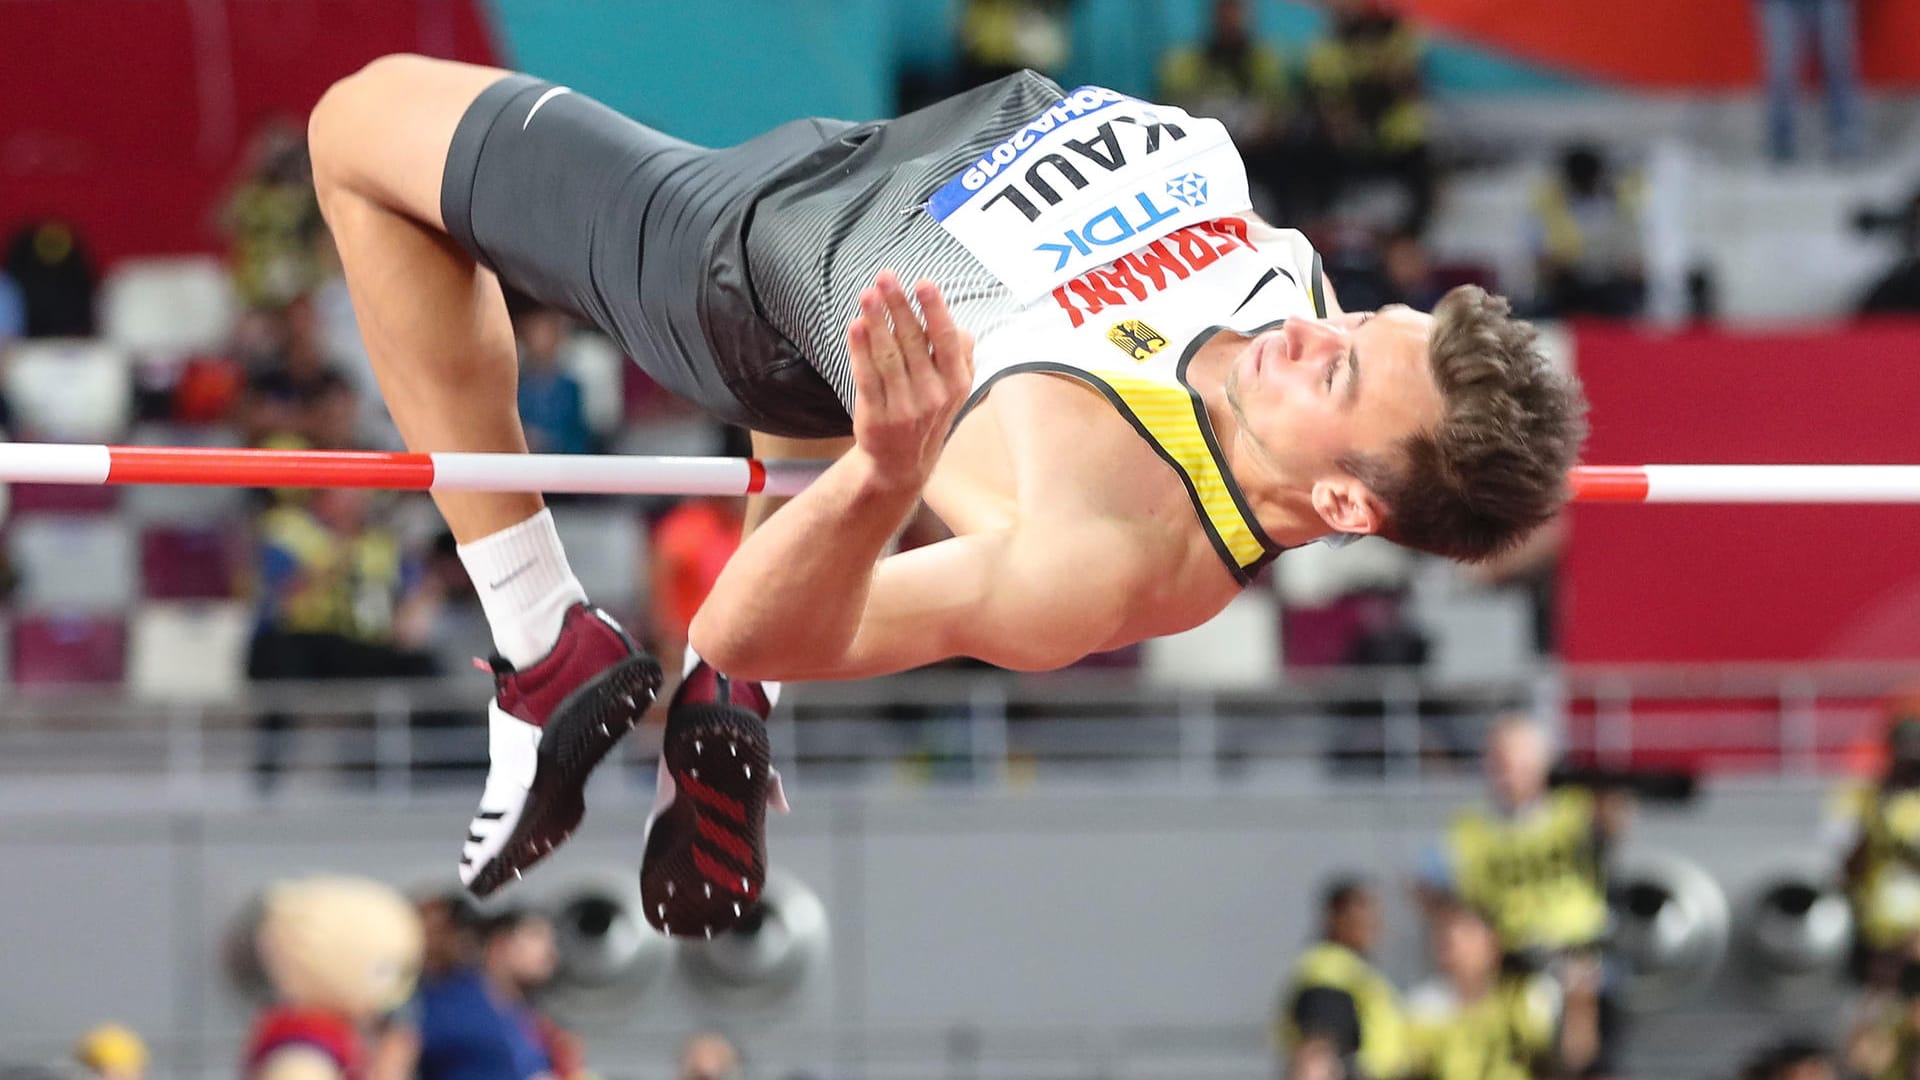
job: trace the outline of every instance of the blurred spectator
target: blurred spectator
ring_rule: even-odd
[[[27,315],[26,298],[19,286],[8,274],[0,271],[0,345],[27,335]]]
[[[1447,290],[1436,281],[1429,252],[1420,234],[1402,228],[1390,234],[1383,245],[1381,258],[1387,289],[1387,303],[1405,305],[1420,311],[1431,311]]]
[[[1796,157],[1795,120],[1803,66],[1810,38],[1815,46],[1824,84],[1828,122],[1829,157],[1836,161],[1856,160],[1865,151],[1860,82],[1855,0],[1757,0],[1766,84],[1766,104],[1769,152],[1776,163],[1789,163]]]
[[[234,416],[241,402],[246,380],[244,368],[236,361],[224,356],[195,356],[185,362],[173,384],[156,391],[158,398],[144,413],[149,417],[157,417],[182,425],[219,425]]]
[[[1176,48],[1165,55],[1160,62],[1158,99],[1198,115],[1216,118],[1225,125],[1247,166],[1250,180],[1276,198],[1275,181],[1283,167],[1281,139],[1288,122],[1289,96],[1285,65],[1278,52],[1254,40],[1244,0],[1214,0],[1207,38],[1197,45]]]
[[[301,502],[277,506],[263,514],[259,529],[257,625],[248,658],[248,677],[265,681],[429,676],[437,673],[433,659],[423,648],[448,587],[444,573],[424,574],[408,564],[395,537],[371,519],[369,493],[352,489],[315,489]],[[284,759],[288,717],[270,712],[261,719],[258,774],[262,787],[272,786]]]
[[[1447,903],[1436,909],[1430,930],[1433,959],[1439,978],[1414,990],[1408,997],[1407,1012],[1414,1075],[1434,1080],[1526,1080],[1538,1076],[1580,1075],[1589,1069],[1598,1045],[1597,966],[1589,962],[1567,972],[1559,982],[1504,966],[1499,939],[1485,919],[1464,903]]]
[[[1547,732],[1528,717],[1513,714],[1500,720],[1488,736],[1483,762],[1491,797],[1490,805],[1465,809],[1457,815],[1445,844],[1426,872],[1430,898],[1453,896],[1486,916],[1511,963],[1559,977],[1563,983],[1593,967],[1613,976],[1602,964],[1609,921],[1605,882],[1606,855],[1625,833],[1633,807],[1623,791],[1593,792],[1571,786],[1549,791],[1551,757]],[[1618,988],[1611,980],[1600,987],[1599,1048],[1589,1059],[1589,1076],[1613,1075],[1618,1065],[1625,1019]]]
[[[356,449],[361,445],[358,428],[360,414],[358,393],[345,377],[336,372],[329,372],[303,388],[299,403],[301,408],[300,429],[306,445],[314,449],[333,450]]]
[[[350,419],[345,431],[330,429],[325,433],[332,441],[316,441],[314,406],[332,392],[355,393],[323,346],[312,298],[304,296],[292,298],[277,312],[257,312],[245,317],[236,347],[248,364],[249,376],[236,419],[248,444],[287,447],[353,448],[357,418]],[[352,407],[359,408],[356,393]]]
[[[1854,915],[1855,945],[1852,969],[1856,977],[1870,986],[1886,989],[1899,972],[1907,942],[1920,932],[1920,693],[1899,697],[1889,704],[1885,737],[1888,756],[1883,772],[1873,782],[1851,786],[1841,793],[1840,831],[1845,852],[1841,875]]]
[[[1639,186],[1636,180],[1616,179],[1598,147],[1579,143],[1565,150],[1559,173],[1536,191],[1531,237],[1539,272],[1539,307],[1548,316],[1588,314],[1610,317],[1630,317],[1641,313],[1646,291],[1639,212]]]
[[[130,1029],[118,1024],[103,1024],[92,1029],[81,1038],[74,1048],[74,1058],[88,1076],[97,1080],[144,1080],[148,1071],[149,1053],[142,1039]]]
[[[1070,16],[1074,0],[965,0],[959,28],[961,89],[970,88],[1027,68],[1047,74],[1060,71],[1071,54]]]
[[[1901,257],[1871,288],[1858,307],[1860,315],[1920,313],[1920,190],[1916,190],[1899,212],[1885,215],[1866,212],[1859,216],[1858,224],[1864,229],[1875,229],[1890,226],[1897,229],[1902,247]]]
[[[1404,229],[1390,231],[1383,237],[1362,227],[1338,229],[1325,253],[1327,278],[1338,282],[1340,302],[1346,310],[1371,311],[1401,303],[1422,311],[1431,311],[1445,291],[1436,280],[1427,248],[1418,234]]]
[[[422,980],[432,980],[474,964],[477,958],[481,918],[472,903],[463,892],[448,892],[424,897],[416,903],[423,930]]]
[[[1838,1074],[1832,1052],[1818,1040],[1797,1036],[1781,1040],[1764,1047],[1743,1064],[1738,1074],[1738,1080],[1836,1080]]]
[[[528,1003],[528,995],[551,980],[558,961],[552,925],[543,917],[516,909],[494,915],[479,926],[477,964],[461,954],[473,940],[457,918],[448,928],[457,963],[448,969],[424,976],[414,1000],[392,1020],[375,1054],[379,1066],[370,1080],[399,1080],[405,1076],[428,1080],[528,1080],[551,1077],[564,1080],[579,1073],[578,1040],[541,1017]],[[556,1063],[551,1046],[573,1056]]]
[[[1384,0],[1331,0],[1329,32],[1309,52],[1305,76],[1310,118],[1306,151],[1293,164],[1293,171],[1309,186],[1308,197],[1317,210],[1325,210],[1345,185],[1372,178],[1387,178],[1402,187],[1408,204],[1399,226],[1423,234],[1432,210],[1434,181],[1428,148],[1427,115],[1422,72],[1423,48],[1412,27]]]
[[[56,220],[42,220],[29,223],[15,232],[7,245],[4,270],[18,290],[24,309],[24,337],[92,337],[95,332],[94,296],[96,276],[89,256],[70,223]]]
[[[682,501],[659,520],[652,532],[649,597],[652,607],[653,648],[671,682],[677,680],[684,659],[689,623],[741,541],[745,510],[743,498],[713,496],[690,498]]]
[[[559,310],[535,305],[517,314],[513,321],[520,348],[518,407],[531,452],[541,453],[583,454],[593,450],[593,437],[585,413],[582,388],[576,378],[561,367],[561,354],[572,326],[571,318]]]
[[[246,153],[243,172],[219,211],[219,221],[229,240],[229,264],[239,298],[247,308],[276,309],[309,292],[320,280],[320,266],[316,256],[315,239],[324,228],[310,174],[310,166],[301,129],[284,119],[270,122],[256,133]]]
[[[678,1076],[680,1080],[740,1080],[743,1074],[739,1052],[725,1035],[710,1031],[696,1034],[687,1039],[681,1050]]]
[[[1849,1074],[1869,1080],[1911,1080],[1920,1073],[1920,937],[1905,945],[1902,962],[1887,987],[1872,989],[1863,995],[1844,1051]]]
[[[1406,1039],[1398,997],[1391,983],[1372,966],[1370,958],[1379,940],[1382,920],[1379,899],[1368,885],[1353,879],[1340,879],[1328,887],[1323,905],[1323,939],[1305,952],[1294,965],[1274,1026],[1285,1055],[1285,1076],[1390,1078],[1402,1075],[1406,1061]]]

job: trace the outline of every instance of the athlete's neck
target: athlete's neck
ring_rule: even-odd
[[[1264,532],[1275,542],[1287,548],[1302,546],[1327,535],[1331,532],[1312,504],[1310,490],[1285,483],[1242,435],[1241,427],[1226,397],[1226,373],[1250,338],[1230,330],[1220,330],[1204,342],[1186,367],[1186,380],[1201,398],[1228,471],[1238,486]]]

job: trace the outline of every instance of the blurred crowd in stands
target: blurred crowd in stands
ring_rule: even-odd
[[[603,1074],[589,1064],[589,1045],[540,1006],[541,997],[554,981],[559,960],[554,927],[545,915],[521,908],[497,908],[482,914],[463,893],[426,894],[413,901],[409,940],[403,949],[410,968],[398,976],[406,1003],[368,1018],[354,1014],[338,996],[314,995],[292,1004],[281,990],[264,1002],[246,1050],[235,1052],[236,1075],[247,1077],[349,1077],[365,1080],[589,1080]],[[96,1080],[142,1080],[165,1073],[150,1069],[151,1053],[139,1034],[118,1023],[101,1023],[80,1036],[71,1055],[78,1074]],[[743,1080],[743,1053],[722,1030],[699,1030],[688,1035],[678,1049],[678,1080]],[[15,1080],[73,1075],[64,1071],[0,1068],[0,1076]],[[282,1056],[290,1047],[301,1060],[290,1066]],[[337,946],[351,953],[357,946],[350,940]]]
[[[1616,861],[1644,805],[1695,797],[1692,785],[1568,765],[1544,723],[1515,712],[1488,729],[1481,758],[1485,792],[1439,825],[1399,882],[1338,874],[1324,884],[1315,937],[1287,963],[1270,1016],[1277,1075],[1294,1080],[1539,1080],[1628,1076],[1633,1016],[1649,1010],[1648,983],[1660,973],[1636,967],[1663,950],[1683,955],[1686,920],[1661,907],[1684,902],[1659,881],[1616,879]],[[1837,790],[1827,828],[1828,876],[1781,892],[1780,911],[1804,917],[1825,896],[1843,897],[1851,932],[1836,955],[1806,965],[1824,996],[1851,984],[1854,996],[1832,1027],[1801,1012],[1778,1029],[1745,1031],[1736,1043],[1711,1047],[1723,1080],[1911,1080],[1920,1064],[1920,691],[1887,702],[1883,740],[1865,774]],[[622,1074],[547,1007],[551,992],[581,975],[563,970],[553,917],[538,908],[475,904],[458,891],[421,893],[410,902],[417,916],[404,1006],[367,1011],[352,1052],[366,1078],[577,1078]],[[148,1053],[137,1034],[109,1022],[88,1032],[75,1046],[75,1061],[101,1080],[142,1080]],[[682,1044],[679,1075],[685,1080],[789,1075],[768,1064],[751,1073],[727,1034],[705,1030]],[[1379,963],[1399,913],[1411,914],[1425,947],[1419,978],[1397,983]],[[285,1002],[292,982],[270,963],[269,935],[257,929],[260,965]],[[287,1020],[270,1009],[256,1026],[255,1041]],[[1821,938],[1817,917],[1801,926]]]
[[[1282,1075],[1294,1079],[1622,1077],[1638,944],[1618,923],[1629,915],[1657,928],[1651,939],[1677,951],[1677,929],[1659,909],[1674,899],[1659,885],[1613,881],[1610,862],[1631,826],[1639,799],[1675,797],[1645,776],[1585,774],[1555,766],[1548,732],[1527,716],[1513,715],[1491,729],[1483,756],[1487,798],[1462,808],[1408,876],[1408,894],[1428,948],[1428,979],[1402,991],[1375,966],[1389,909],[1383,883],[1339,876],[1324,888],[1319,937],[1294,959],[1277,999],[1272,1027]],[[1844,896],[1848,947],[1843,955],[1805,963],[1824,994],[1834,994],[1841,967],[1857,991],[1838,1029],[1758,1031],[1723,1055],[1738,1080],[1909,1080],[1920,1066],[1920,696],[1906,695],[1888,702],[1884,743],[1869,774],[1839,790],[1827,828],[1830,878],[1778,888],[1771,896],[1802,932],[1822,939],[1821,897]]]

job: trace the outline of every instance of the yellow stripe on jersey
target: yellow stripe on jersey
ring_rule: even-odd
[[[1055,362],[1035,361],[1004,366],[978,384],[954,421],[956,427],[1000,379],[1013,374],[1044,373],[1070,377],[1099,391],[1154,449],[1181,474],[1205,532],[1232,575],[1243,584],[1283,549],[1261,531],[1215,448],[1212,429],[1199,398],[1183,381],[1184,364],[1170,378],[1165,374],[1133,374],[1115,369],[1094,370]]]
[[[1104,383],[1124,402],[1141,428],[1188,479],[1196,508],[1232,558],[1240,576],[1246,576],[1268,557],[1268,549],[1256,527],[1242,512],[1223,463],[1216,458],[1202,425],[1196,397],[1185,386],[1113,372],[1090,372],[1083,375]]]

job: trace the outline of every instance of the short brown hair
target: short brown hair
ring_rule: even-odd
[[[1508,550],[1557,513],[1569,497],[1567,475],[1586,437],[1586,405],[1577,381],[1555,370],[1539,350],[1532,324],[1512,318],[1507,301],[1476,286],[1460,286],[1447,293],[1436,307],[1428,358],[1443,404],[1441,423],[1403,439],[1397,462],[1370,456],[1348,458],[1341,464],[1374,492],[1388,509],[1382,535],[1408,547],[1466,561],[1482,561]]]

